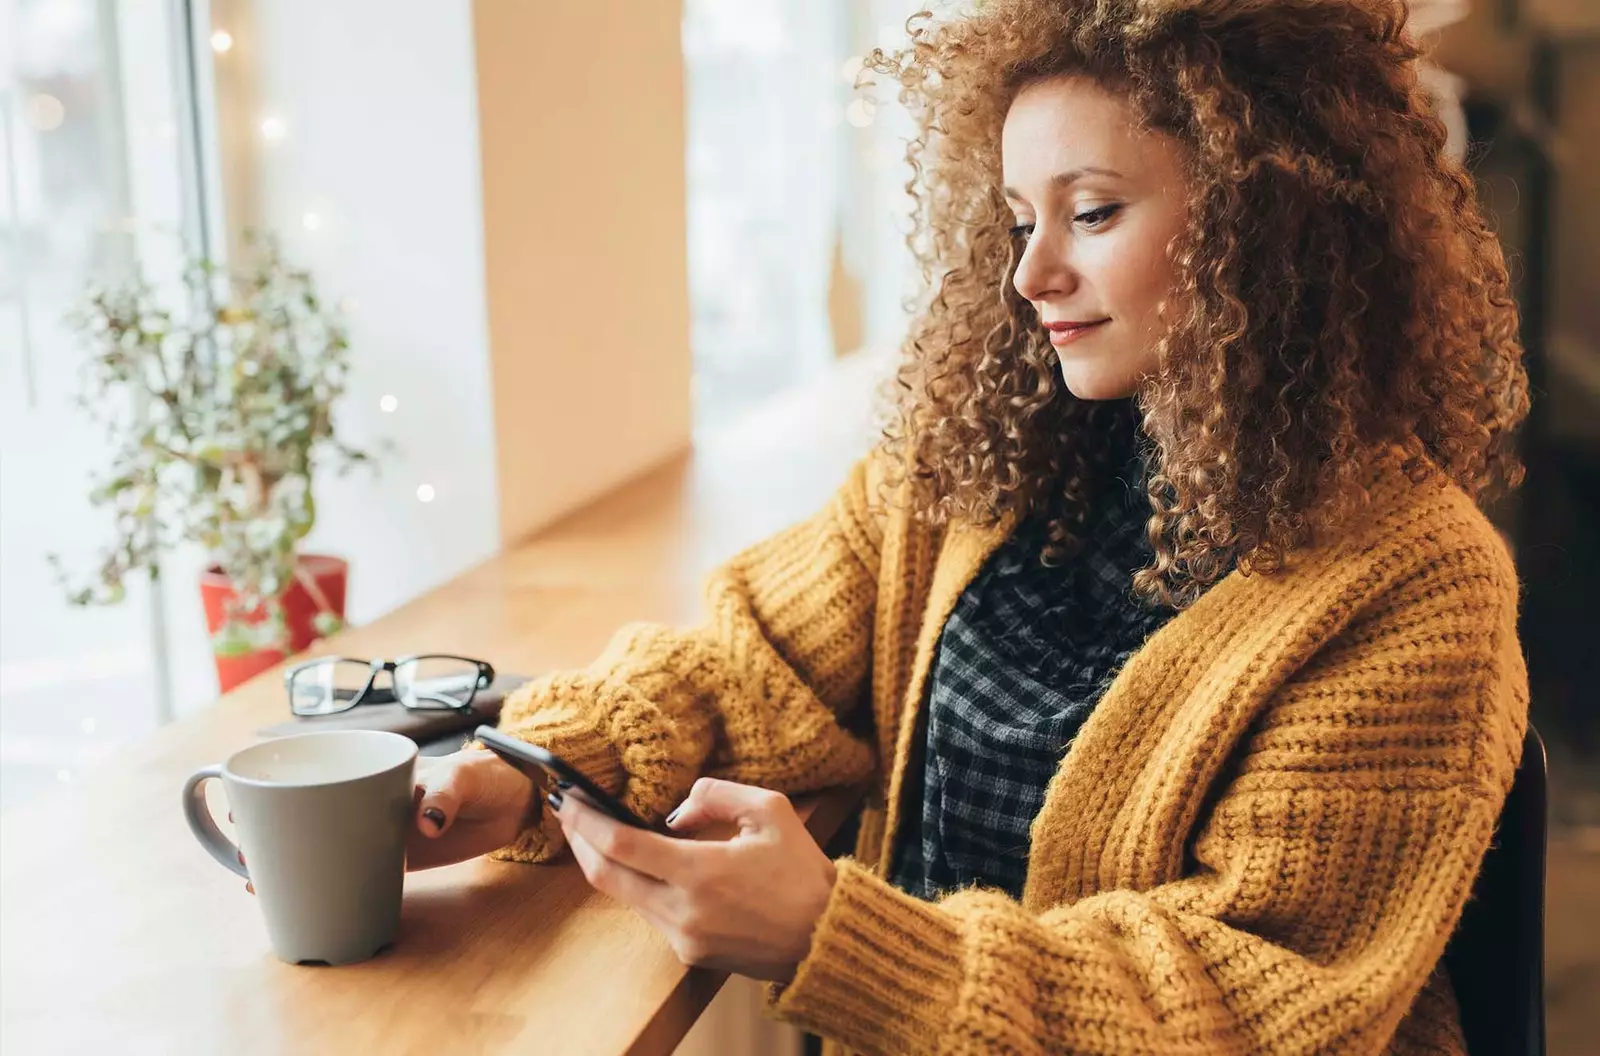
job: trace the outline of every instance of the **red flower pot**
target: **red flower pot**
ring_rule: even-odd
[[[324,635],[318,629],[319,615],[326,612],[343,622],[349,563],[337,557],[307,554],[297,558],[298,574],[281,600],[289,649],[287,653],[271,643],[281,640],[277,628],[270,624],[264,608],[240,615],[230,628],[226,616],[230,604],[237,596],[228,577],[219,566],[211,566],[200,575],[201,594],[221,690],[225,693],[244,681],[284,661],[287,655],[299,652]],[[308,590],[302,579],[311,579],[320,598]]]

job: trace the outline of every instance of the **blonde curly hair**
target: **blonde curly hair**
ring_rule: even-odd
[[[915,513],[926,520],[992,523],[1011,509],[1051,516],[1047,558],[1070,551],[1087,515],[1098,467],[1107,460],[1108,408],[1077,399],[1065,388],[1035,312],[1011,284],[1021,251],[1001,191],[1000,133],[1010,102],[1024,85],[1053,76],[1080,75],[1126,99],[1139,121],[1180,144],[1186,181],[1187,229],[1170,247],[1177,280],[1165,304],[1157,368],[1132,401],[1148,447],[1153,564],[1135,574],[1136,590],[1172,605],[1186,605],[1232,567],[1263,572],[1364,503],[1362,456],[1397,443],[1414,478],[1441,471],[1480,502],[1521,481],[1511,439],[1529,404],[1515,307],[1500,246],[1479,209],[1469,175],[1445,154],[1446,127],[1432,114],[1400,0],[992,0],[968,16],[940,21],[925,11],[909,20],[910,45],[897,53],[872,52],[865,66],[895,83],[918,128],[907,149],[915,224],[908,240],[929,293],[906,339],[887,445],[908,479]]]

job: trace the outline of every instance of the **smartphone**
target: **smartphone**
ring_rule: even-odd
[[[543,748],[510,736],[491,726],[479,725],[474,732],[476,739],[506,762],[535,779],[541,773],[569,786],[561,790],[564,795],[572,795],[609,817],[627,825],[664,835],[676,837],[680,835],[667,827],[664,822],[653,824],[647,822],[618,800],[601,789],[561,757]]]

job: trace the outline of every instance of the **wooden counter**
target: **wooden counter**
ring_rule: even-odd
[[[198,715],[174,724],[43,802],[0,818],[0,1053],[19,1056],[57,1052],[174,1053],[670,1053],[723,980],[714,973],[684,969],[662,939],[630,910],[591,890],[574,864],[531,866],[480,860],[407,876],[400,934],[392,951],[370,962],[341,968],[291,967],[272,956],[258,908],[237,877],[213,863],[184,826],[178,795],[187,774],[254,741],[257,730],[287,716],[281,676],[272,670]],[[702,576],[717,560],[819,507],[867,443],[866,402],[878,369],[863,360],[783,399],[749,422],[705,439],[695,454],[665,466],[534,538],[370,625],[350,630],[315,650],[371,657],[431,650],[481,656],[503,671],[529,674],[588,662],[618,625],[630,619],[697,620]],[[828,794],[806,804],[814,834],[825,840],[851,807],[848,795]],[[213,782],[213,808],[221,818],[226,808]]]

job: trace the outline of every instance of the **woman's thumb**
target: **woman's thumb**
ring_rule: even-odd
[[[443,771],[431,774],[418,783],[422,794],[417,801],[416,816],[416,826],[425,836],[436,837],[443,834],[453,822],[459,812],[461,797],[457,784],[457,778],[461,771],[456,766]]]
[[[697,780],[683,803],[667,817],[667,823],[673,830],[691,830],[708,823],[723,822],[738,823],[741,828],[748,824],[760,824],[769,820],[770,811],[779,804],[788,802],[781,793],[758,787],[703,776]]]

